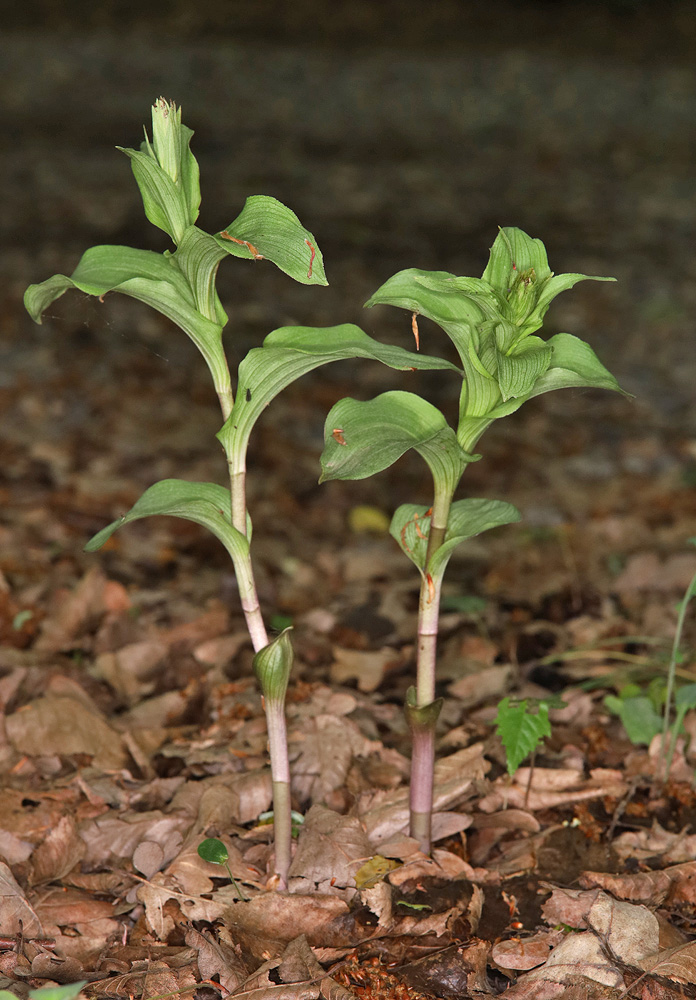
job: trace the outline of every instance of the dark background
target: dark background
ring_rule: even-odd
[[[489,431],[487,449],[506,466],[508,480],[530,480],[529,465],[561,450],[600,485],[625,471],[651,475],[670,463],[688,478],[694,458],[694,377],[696,97],[696,8],[692,2],[441,2],[324,3],[212,2],[61,4],[45,1],[6,12],[2,33],[0,273],[3,300],[1,385],[7,389],[3,421],[13,459],[12,481],[26,492],[40,478],[84,489],[105,449],[124,449],[122,468],[144,485],[158,472],[194,477],[205,452],[218,459],[211,437],[220,422],[202,364],[183,337],[139,304],[111,295],[104,306],[72,293],[52,306],[43,327],[34,326],[20,307],[23,288],[58,271],[70,273],[84,248],[109,241],[165,250],[166,238],[146,222],[129,165],[114,145],[138,146],[153,100],[160,94],[181,104],[201,169],[203,200],[200,225],[216,231],[235,218],[249,193],[273,194],[294,209],[322,247],[330,288],[304,288],[267,265],[232,261],[221,269],[220,289],[231,319],[227,337],[233,360],[277,325],[356,322],[375,335],[411,346],[410,317],[396,310],[362,311],[362,302],[393,272],[408,265],[480,275],[499,225],[516,225],[545,241],[552,270],[617,276],[617,285],[584,283],[558,300],[549,318],[549,333],[562,329],[586,338],[636,400],[630,403],[606,393],[553,393]],[[287,411],[278,410],[282,448],[299,479],[315,477],[325,412],[336,398],[402,386],[398,375],[365,363],[330,367],[286,395]],[[452,412],[457,389],[438,374],[413,384]],[[351,502],[378,497],[394,480],[383,477],[353,493]],[[424,350],[448,351],[444,337],[425,323]],[[635,444],[627,460],[616,445],[627,437]],[[279,455],[261,451],[260,463],[269,469]]]

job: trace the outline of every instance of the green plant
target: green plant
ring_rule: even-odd
[[[229,854],[227,849],[223,842],[216,838],[207,838],[198,845],[197,853],[204,861],[225,867],[229,877],[241,901],[248,901],[240,886],[234,877],[229,865]]]
[[[160,97],[152,108],[152,141],[146,136],[140,149],[121,149],[129,157],[148,220],[168,235],[176,249],[161,253],[121,246],[95,246],[85,252],[71,276],[59,274],[26,289],[25,306],[37,324],[48,306],[68,289],[76,289],[101,299],[114,290],[143,302],[171,320],[192,340],[208,365],[224,422],[217,436],[227,459],[229,490],[217,484],[170,479],[153,484],[128,512],[95,535],[85,547],[89,552],[99,549],[118,528],[152,514],[177,516],[203,525],[220,540],[232,558],[249,635],[257,655],[270,644],[258,601],[250,550],[252,530],[246,499],[246,467],[248,442],[256,421],[275,396],[296,379],[326,363],[349,358],[370,358],[400,370],[457,368],[451,364],[378,343],[354,325],[346,324],[329,328],[285,327],[268,334],[261,347],[251,349],[238,366],[235,387],[221,337],[228,319],[215,287],[219,264],[227,257],[256,261],[267,259],[299,283],[327,285],[321,252],[312,233],[305,229],[292,211],[272,197],[250,196],[236,220],[212,235],[197,227],[200,193],[198,164],[189,147],[193,132],[181,122],[181,109]],[[286,886],[291,830],[288,757],[278,697],[266,699],[271,745],[276,835],[276,869],[281,887]],[[281,635],[272,648],[274,685],[282,674],[286,686],[291,666],[291,645]],[[256,666],[263,685],[264,660]]]
[[[696,573],[685,590],[684,596],[677,606],[678,616],[668,664],[666,681],[660,677],[654,677],[646,689],[636,684],[625,684],[616,695],[605,695],[604,704],[612,713],[618,715],[632,743],[649,745],[655,736],[662,732],[660,748],[660,774],[663,781],[668,777],[675,751],[677,739],[687,712],[696,708],[696,683],[689,683],[676,688],[677,669],[683,659],[681,648],[683,631],[689,603],[696,594]],[[690,538],[689,543],[696,546],[696,538]],[[674,705],[674,718],[672,718],[672,705]]]
[[[441,584],[448,561],[457,545],[486,530],[519,520],[521,514],[508,502],[477,499],[453,500],[466,466],[481,457],[472,451],[491,422],[515,412],[526,400],[549,391],[567,387],[594,387],[623,391],[586,342],[562,332],[545,341],[535,336],[554,297],[589,276],[575,273],[555,275],[550,270],[544,245],[516,228],[501,229],[491,249],[489,261],[480,279],[411,269],[396,273],[366,303],[367,307],[389,303],[412,313],[412,328],[419,348],[418,315],[434,321],[448,334],[459,354],[461,386],[456,432],[438,410],[419,396],[405,392],[387,392],[370,401],[342,400],[331,409],[326,422],[321,479],[362,479],[386,468],[413,447],[428,464],[434,484],[431,504],[404,504],[396,510],[389,530],[408,558],[417,566],[421,577],[416,684],[407,694],[406,711],[413,738],[410,811],[410,830],[425,852],[430,851],[435,727],[441,704],[435,697],[436,645]]]
[[[31,1000],[76,1000],[83,988],[87,983],[87,981],[81,981],[74,983],[61,986],[48,986],[29,990],[28,995]],[[0,990],[0,1000],[17,1000],[17,994],[7,990]]]
[[[500,737],[505,750],[507,771],[512,776],[526,757],[534,753],[543,740],[551,735],[551,725],[549,719],[549,708],[553,707],[548,699],[530,699],[514,700],[506,697],[499,703],[496,718],[496,732]]]

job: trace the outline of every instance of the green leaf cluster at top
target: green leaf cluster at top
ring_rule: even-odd
[[[481,278],[459,277],[446,272],[429,272],[411,268],[397,273],[376,291],[365,305],[392,304],[433,320],[448,334],[457,349],[465,375],[460,397],[458,439],[464,451],[470,451],[492,420],[511,414],[529,398],[545,392],[570,386],[606,388],[621,391],[619,385],[584,341],[563,332],[545,341],[536,335],[554,297],[583,280],[614,281],[575,273],[556,275],[550,270],[544,244],[515,228],[501,229],[491,249],[489,261]]]
[[[269,260],[295,280],[305,284],[327,285],[322,255],[312,233],[304,228],[292,210],[270,196],[250,196],[237,218],[217,234],[208,234],[195,225],[200,203],[199,168],[189,146],[193,132],[181,123],[180,109],[160,98],[152,109],[152,142],[146,136],[140,150],[119,148],[129,157],[148,220],[169,235],[177,250],[160,253],[123,246],[103,245],[86,250],[71,276],[58,274],[27,289],[24,300],[29,313],[38,324],[46,308],[71,287],[100,298],[110,292],[119,292],[146,303],[174,322],[191,338],[206,360],[227,416],[232,404],[229,372],[222,345],[222,330],[228,319],[217,294],[215,283],[219,264],[226,256]]]

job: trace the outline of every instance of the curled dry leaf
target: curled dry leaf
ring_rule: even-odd
[[[358,689],[363,692],[369,693],[379,689],[387,672],[391,669],[398,669],[403,663],[403,654],[388,647],[380,650],[367,652],[358,650],[335,647],[333,651],[334,661],[331,667],[331,679],[334,683],[343,684],[348,680],[357,679]]]
[[[601,942],[596,935],[590,932],[570,934],[554,948],[544,965],[527,973],[525,977],[526,982],[551,981],[568,985],[580,983],[584,980],[591,980],[606,986],[616,988],[623,986],[623,974],[609,959]]]
[[[668,832],[655,819],[651,829],[642,829],[634,831],[628,831],[616,837],[612,843],[612,847],[620,859],[625,860],[630,857],[642,860],[658,857],[666,864],[686,862],[696,857],[696,834],[688,834],[688,826],[679,832]]]
[[[546,930],[528,937],[514,937],[494,944],[491,953],[492,958],[500,968],[517,971],[527,971],[542,965],[547,959],[552,948],[559,944],[565,935],[561,930]]]
[[[348,899],[354,895],[355,885],[354,875],[363,861],[371,856],[371,847],[362,825],[357,817],[342,816],[324,806],[316,804],[310,808],[300,832],[297,851],[288,874],[290,891],[311,891],[316,887],[317,891],[339,894]]]

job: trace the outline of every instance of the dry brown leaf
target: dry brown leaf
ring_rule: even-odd
[[[14,878],[9,868],[4,862],[0,862],[0,925],[3,934],[10,935],[21,933],[33,937],[41,936],[43,932],[40,918],[27,900],[21,888]]]
[[[547,959],[552,948],[559,944],[564,937],[563,931],[558,930],[542,931],[526,938],[514,937],[494,944],[491,953],[492,958],[500,968],[518,971],[527,971],[542,965]]]
[[[289,891],[307,892],[315,889],[319,892],[340,893],[346,898],[351,898],[354,893],[355,885],[354,875],[361,865],[372,853],[364,828],[357,817],[342,816],[322,805],[317,804],[312,806],[306,816],[299,835],[297,850],[289,872]]]
[[[217,940],[208,932],[198,930],[191,926],[186,929],[185,936],[186,943],[196,950],[198,968],[202,979],[209,980],[217,976],[222,987],[232,993],[247,979],[249,972],[241,955],[241,948],[233,943],[224,927],[217,929]]]
[[[8,830],[0,829],[0,859],[3,859],[8,865],[13,866],[27,860],[31,855],[34,848],[32,844],[16,836]]]
[[[99,567],[95,566],[87,572],[71,592],[63,592],[60,596],[60,603],[42,623],[41,634],[35,645],[36,650],[53,652],[72,646],[73,640],[85,630],[91,622],[100,620],[107,613],[117,615],[127,610],[130,606],[130,599],[124,587],[114,581],[108,581]]]
[[[331,792],[344,786],[349,769],[355,757],[366,757],[380,749],[380,742],[365,738],[354,721],[343,716],[323,713],[312,719],[304,719],[301,731],[294,726],[290,729],[289,740],[291,756],[295,756],[292,772],[292,785],[299,795],[315,802],[324,801]]]
[[[440,812],[461,801],[473,786],[474,781],[482,779],[489,766],[483,757],[483,745],[479,743],[465,748],[437,761],[435,767],[434,813]],[[371,843],[381,849],[381,842],[389,840],[396,835],[407,833],[409,822],[408,788],[401,788],[385,792],[367,793],[360,799],[359,812]]]
[[[192,824],[189,816],[180,811],[165,814],[158,810],[148,812],[126,812],[119,816],[111,814],[105,815],[81,824],[80,833],[86,847],[85,864],[102,864],[108,859],[131,858],[138,845],[146,840],[159,844],[165,852],[165,859],[174,842],[171,838],[175,834],[184,835]]]
[[[333,653],[334,661],[331,666],[330,676],[333,683],[342,684],[349,680],[356,679],[359,691],[370,693],[379,688],[389,670],[397,669],[404,663],[404,653],[389,647],[373,651],[364,651],[334,647]]]
[[[606,986],[617,988],[623,986],[623,974],[608,958],[598,937],[590,932],[570,934],[558,945],[553,950],[544,965],[527,973],[524,978],[526,982],[551,981],[568,985],[588,979]]]
[[[645,907],[614,899],[605,893],[600,893],[590,909],[586,919],[588,928],[596,933],[609,948],[611,953],[628,966],[639,967],[646,956],[656,952],[659,946],[659,926],[656,916]]]
[[[579,879],[580,884],[586,889],[598,887],[606,890],[619,899],[648,903],[655,906],[662,904],[667,898],[672,888],[672,880],[667,870],[662,871],[645,872],[628,875],[615,875],[597,872],[584,872]]]
[[[455,998],[473,996],[484,996],[490,993],[487,969],[490,946],[489,941],[475,940],[464,945],[439,950],[400,969],[400,976],[412,990],[416,990],[427,996]]]
[[[143,696],[151,693],[153,689],[152,674],[168,654],[168,648],[163,642],[152,640],[143,640],[122,647],[116,652],[107,652],[98,656],[91,670],[93,675],[108,682],[114,690],[132,706]]]
[[[450,684],[447,690],[449,695],[463,702],[466,707],[479,705],[492,698],[499,698],[508,688],[513,669],[511,665],[495,665],[475,672],[462,677]]]
[[[150,879],[156,872],[160,871],[164,863],[164,851],[160,845],[150,840],[144,840],[139,843],[135,849],[132,860],[134,868],[143,875],[146,879]]]
[[[224,918],[234,937],[238,929],[259,942],[288,942],[303,933],[311,945],[317,944],[327,947],[344,947],[361,939],[362,935],[351,920],[347,903],[336,896],[315,894],[311,895],[289,894],[278,892],[268,892],[253,898],[249,902],[228,908]]]
[[[587,928],[586,919],[600,892],[600,889],[584,890],[554,887],[550,896],[542,906],[542,918],[550,925],[563,924],[570,927],[582,929]]]
[[[87,754],[93,757],[94,765],[105,770],[120,770],[125,766],[127,757],[121,738],[106,722],[101,716],[89,711],[79,700],[48,695],[29,703],[8,717],[5,722],[8,738],[18,752],[31,756]]]
[[[86,845],[78,833],[74,817],[67,815],[61,818],[56,826],[49,831],[45,839],[33,852],[32,865],[31,884],[35,885],[44,882],[60,881],[67,874],[82,860],[86,853]]]
[[[641,967],[654,974],[683,984],[692,985],[696,983],[696,942],[689,942],[658,952],[643,959]]]
[[[688,834],[686,826],[681,832],[670,832],[662,828],[655,819],[651,828],[625,832],[614,839],[612,843],[612,848],[622,860],[632,857],[642,860],[649,858],[660,857],[664,863],[674,863],[686,862],[696,857],[696,834]]]

